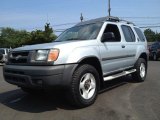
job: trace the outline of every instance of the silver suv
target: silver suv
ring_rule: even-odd
[[[22,88],[22,90],[32,93],[40,89],[47,89],[54,88],[63,89],[65,92],[69,101],[73,104],[79,107],[85,107],[93,104],[96,99],[99,90],[101,90],[105,82],[117,78],[130,74],[133,76],[133,80],[141,82],[145,80],[147,72],[147,65],[148,57],[147,42],[145,37],[141,30],[136,26],[132,23],[125,21],[119,19],[115,17],[105,17],[83,22],[82,22],[67,30],[60,35],[54,42],[45,44],[35,45],[22,47],[14,49],[10,53],[8,57],[8,61],[4,67],[4,77],[7,82],[14,84]]]

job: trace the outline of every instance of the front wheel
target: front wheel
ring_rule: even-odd
[[[67,96],[72,105],[82,108],[83,107],[89,106],[89,105],[93,104],[96,99],[98,91],[99,81],[99,75],[97,71],[93,66],[86,64],[79,66],[75,72],[74,73],[72,79],[71,88],[67,94]]]
[[[142,82],[145,80],[147,73],[147,64],[145,59],[141,58],[139,58],[135,65],[136,72],[132,74],[132,76],[135,81]]]

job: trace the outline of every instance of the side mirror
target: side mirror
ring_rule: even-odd
[[[115,36],[113,32],[106,32],[108,33],[104,33],[102,37],[101,42],[106,42],[109,41],[107,42],[111,41],[115,41]]]

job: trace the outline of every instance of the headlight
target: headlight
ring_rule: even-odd
[[[36,52],[35,61],[46,61],[47,59],[49,50],[39,50]]]
[[[53,49],[49,50],[37,50],[35,57],[35,59],[33,60],[38,61],[43,61],[46,62],[44,61],[49,62],[56,61],[59,55],[59,50],[57,49]]]

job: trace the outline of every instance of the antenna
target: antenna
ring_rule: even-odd
[[[84,20],[82,13],[81,14],[80,18],[81,22],[83,22],[83,18]]]
[[[47,15],[47,24],[49,21],[48,16],[48,12]]]
[[[110,0],[108,0],[108,14],[109,18],[111,15],[111,11]]]

